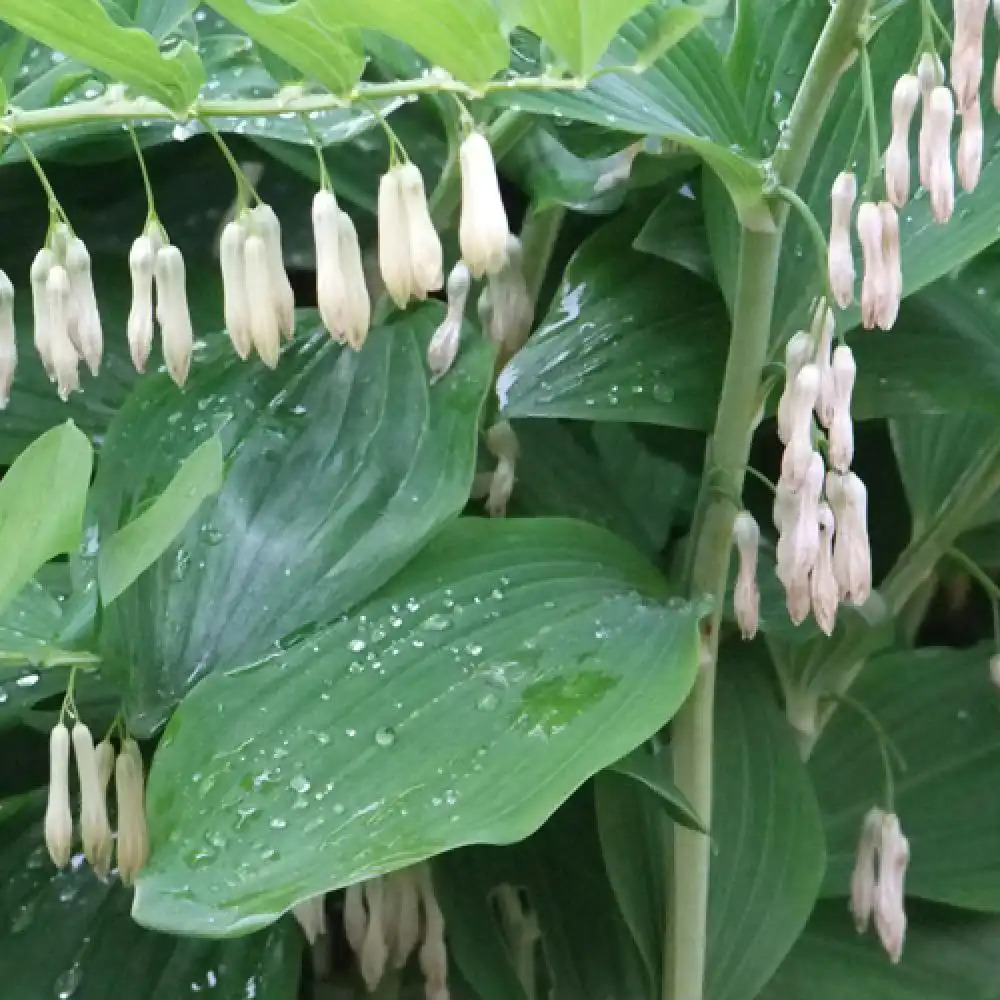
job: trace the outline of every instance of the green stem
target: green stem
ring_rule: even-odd
[[[129,123],[127,128],[137,159],[147,200],[147,226],[157,218],[154,196],[144,156],[133,126]]]
[[[45,193],[51,215],[57,217],[68,226],[69,220],[58,199],[39,161],[23,137],[15,132],[8,130],[8,134],[18,142]]]
[[[775,189],[775,195],[794,208],[805,225],[812,241],[815,254],[820,286],[824,289],[827,302],[834,302],[834,297],[829,282],[829,276],[827,266],[828,248],[827,239],[820,226],[813,212],[801,197],[790,188],[782,186]]]
[[[319,179],[321,188],[325,190],[330,190],[332,186],[323,151],[323,146],[307,114],[301,114],[300,119],[306,132],[309,136],[315,152],[317,160],[319,172]]]
[[[870,61],[866,46],[861,47],[861,73],[863,100],[867,117],[869,136],[869,162],[868,175],[862,193],[862,198],[865,199],[871,196],[872,186],[876,183],[880,170],[880,152],[881,148],[878,136],[877,117]]]
[[[707,467],[723,477],[726,488],[740,496],[760,399],[761,378],[766,360],[787,204],[775,208],[775,232],[742,231],[729,352],[716,421],[707,456]],[[674,781],[706,823],[711,823],[714,685],[722,609],[731,545],[733,512],[727,501],[720,498],[704,477],[694,520],[688,570],[688,592],[694,599],[708,593],[714,597],[712,617],[702,627],[702,664],[692,693],[672,723]],[[663,985],[663,1000],[702,1000],[704,993],[710,863],[710,839],[679,827],[674,833],[672,872],[668,872],[670,895]],[[856,51],[860,24],[868,11],[868,0],[838,0],[827,20],[790,113],[785,140],[770,164],[777,187],[796,188],[837,84]]]
[[[256,191],[216,128],[208,120],[204,120],[202,123],[217,145],[227,162],[232,172],[237,185],[237,195],[241,208],[245,205],[247,192],[259,204],[261,200]]]

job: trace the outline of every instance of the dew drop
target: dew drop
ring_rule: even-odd
[[[479,698],[476,704],[476,708],[481,711],[491,711],[495,710],[499,702],[497,694],[493,692],[488,692]]]
[[[191,555],[185,548],[179,548],[176,553],[173,566],[170,573],[170,581],[176,583],[182,582],[186,577],[191,561]]]
[[[390,727],[382,727],[376,731],[374,739],[377,745],[381,747],[389,747],[393,746],[396,740],[396,732]]]
[[[79,964],[75,964],[59,975],[55,982],[55,994],[58,1000],[68,1000],[75,992],[79,986],[82,978],[82,972]]]
[[[290,782],[290,786],[295,793],[303,794],[307,793],[311,787],[311,783],[302,773],[294,776]]]

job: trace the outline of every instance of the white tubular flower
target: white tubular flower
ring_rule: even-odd
[[[947,87],[942,86],[934,89],[930,94],[928,112],[928,186],[930,194],[932,212],[936,221],[943,224],[949,221],[954,211],[954,172],[951,161],[950,138],[954,117],[954,104],[951,92]]]
[[[876,325],[880,304],[888,294],[888,281],[885,265],[881,211],[874,202],[863,202],[859,208],[857,219],[857,231],[862,250],[864,265],[861,302],[862,322],[865,329],[871,329]]]
[[[392,962],[395,968],[402,968],[418,943],[420,933],[419,888],[414,869],[404,869],[388,877],[394,888],[395,914],[395,931],[391,953]]]
[[[994,69],[994,73],[992,93],[993,107],[1000,112],[1000,55],[999,55]]]
[[[788,418],[791,428],[791,434],[782,456],[781,477],[791,488],[798,489],[807,474],[813,454],[812,434],[813,428],[813,411],[816,405],[820,386],[820,372],[814,364],[806,364],[798,373],[793,386]]]
[[[106,793],[108,788],[111,776],[114,772],[115,764],[115,752],[111,743],[106,739],[97,744],[95,750],[100,788]]]
[[[30,268],[30,281],[32,293],[32,304],[34,327],[33,334],[35,347],[50,381],[55,381],[55,370],[52,356],[51,341],[51,327],[49,315],[49,302],[47,288],[47,280],[51,269],[55,263],[54,254],[47,248],[42,248],[36,255]]]
[[[400,195],[404,212],[411,277],[411,292],[417,299],[424,300],[429,292],[440,290],[444,283],[442,246],[430,216],[423,180],[418,168],[413,163],[407,163],[398,168]]]
[[[461,336],[461,328],[471,280],[470,272],[464,262],[459,261],[452,270],[447,283],[448,306],[445,318],[436,330],[429,343],[427,351],[427,361],[432,384],[439,380],[451,367],[458,352]]]
[[[734,611],[743,639],[750,640],[754,638],[759,626],[759,592],[756,576],[760,533],[758,525],[751,514],[746,510],[738,512],[734,521],[733,533],[738,555],[738,566],[734,592]]]
[[[790,337],[785,350],[785,382],[777,411],[777,423],[778,435],[783,444],[787,444],[791,437],[794,424],[792,420],[792,404],[796,380],[803,367],[810,362],[813,352],[813,341],[808,333],[801,331]]]
[[[157,305],[157,317],[160,324],[163,353],[167,369],[172,379],[179,387],[183,387],[188,375],[193,347],[193,332],[187,298],[185,266],[181,252],[175,245],[165,245],[157,251],[154,268]]]
[[[262,238],[265,246],[272,307],[275,311],[280,334],[290,341],[294,337],[295,323],[295,304],[294,293],[284,265],[280,222],[270,205],[260,203],[250,213],[251,229]]]
[[[837,526],[834,547],[834,571],[838,584],[842,601],[858,606],[866,603],[871,591],[871,560],[867,526],[867,495],[863,482],[852,471],[844,475],[831,471],[827,476],[826,493],[834,512]]]
[[[525,342],[530,331],[533,314],[533,310],[522,268],[522,250],[520,240],[511,234],[507,240],[507,261],[500,270],[490,275],[489,282],[491,310],[488,331],[490,339],[508,355],[515,353]]]
[[[106,880],[110,871],[113,842],[107,814],[105,790],[101,788],[95,749],[90,731],[83,723],[77,722],[71,734],[75,754],[80,793],[80,823],[85,856],[101,880]]]
[[[876,321],[880,328],[887,331],[891,329],[897,319],[902,297],[903,286],[899,223],[896,209],[889,202],[880,202],[879,209],[882,223],[883,261],[885,284],[883,297],[879,300]]]
[[[487,139],[481,133],[473,132],[463,142],[460,148],[462,200],[459,234],[462,255],[474,277],[478,278],[501,269],[505,261],[509,227],[501,195],[492,152]]]
[[[983,70],[983,37],[989,4],[989,0],[954,0],[954,29],[951,62],[952,86],[959,109],[963,110],[978,98]]]
[[[775,497],[772,509],[772,520],[779,533],[785,530],[786,526],[790,526],[797,512],[799,499],[798,493],[789,486],[789,484],[779,479],[776,485]]]
[[[842,309],[847,308],[854,300],[855,269],[850,234],[851,215],[857,192],[856,178],[852,172],[842,172],[836,178],[831,190],[831,219],[828,254],[828,276],[835,300]]]
[[[349,346],[357,352],[362,348],[369,330],[371,319],[371,306],[357,233],[352,221],[346,213],[341,211],[338,220],[340,243],[340,258],[345,291],[345,335]]]
[[[326,918],[324,902],[325,897],[322,893],[294,906],[292,912],[294,917],[302,929],[309,945],[312,946],[320,936],[326,933]]]
[[[910,173],[909,132],[912,119],[920,94],[920,84],[916,75],[906,74],[899,78],[893,89],[891,105],[892,135],[884,156],[884,170],[887,195],[890,201],[899,208],[909,199]]]
[[[872,808],[864,817],[851,881],[850,908],[858,934],[864,933],[869,924],[874,904],[876,877],[876,865],[882,831],[882,821],[886,814],[880,808]]]
[[[5,272],[0,271],[0,410],[5,409],[9,403],[10,393],[17,365],[17,349],[13,310],[14,288]]]
[[[809,576],[817,559],[820,541],[819,518],[819,503],[823,485],[823,461],[818,453],[813,452],[799,492],[795,515],[790,522],[783,525],[777,548],[776,574],[785,587],[791,603],[793,591],[797,592],[797,607],[804,595],[805,611],[800,615],[792,614],[793,623],[799,624],[808,613],[810,601]]]
[[[967,192],[973,191],[977,185],[981,174],[983,149],[983,128],[981,107],[978,99],[971,103],[963,110],[960,136],[956,158],[956,165],[959,181],[963,189]]]
[[[827,306],[825,299],[821,299],[814,314],[811,330],[811,335],[816,347],[813,362],[820,373],[820,384],[815,411],[818,419],[823,428],[828,428],[832,420],[835,401],[835,392],[831,360],[832,344],[835,327],[835,321],[832,309]]]
[[[68,243],[65,260],[71,288],[71,331],[76,330],[76,345],[80,355],[86,362],[93,376],[98,373],[103,351],[103,334],[97,301],[92,278],[90,255],[81,239],[73,236]]]
[[[339,222],[340,210],[333,192],[322,188],[314,196],[311,213],[314,239],[317,280],[317,300],[322,322],[333,339],[341,343],[345,341],[346,295],[340,257],[340,237]]]
[[[378,877],[366,881],[363,886],[364,895],[368,913],[368,923],[359,954],[359,964],[362,977],[369,991],[374,991],[383,976],[388,957],[388,950],[385,938],[384,883],[382,878]]]
[[[810,589],[812,610],[817,626],[829,637],[834,630],[839,599],[838,585],[833,570],[832,546],[835,529],[835,520],[831,508],[825,503],[820,503],[818,518],[820,533],[820,543],[816,561],[810,576]]]
[[[44,822],[44,833],[47,850],[54,864],[59,868],[65,867],[70,860],[73,826],[70,804],[69,783],[70,734],[66,726],[60,722],[50,732],[50,770],[47,806]]]
[[[1000,688],[1000,653],[990,656],[989,665],[990,678],[995,687]]]
[[[448,960],[445,939],[445,921],[435,895],[429,867],[425,863],[417,866],[417,876],[424,916],[424,939],[419,954],[420,966],[425,978],[425,995],[428,1000],[448,1000],[447,977]]]
[[[79,356],[70,338],[70,321],[71,297],[70,280],[65,268],[60,265],[55,265],[50,268],[46,283],[46,291],[48,326],[48,344],[60,398],[65,402],[71,393],[79,388]]]
[[[489,517],[505,517],[506,508],[512,494],[516,479],[516,466],[519,450],[517,438],[509,422],[505,420],[493,425],[486,433],[486,443],[489,450],[498,460],[491,481],[486,506]]]
[[[882,816],[877,879],[874,892],[873,910],[875,926],[882,944],[891,961],[895,964],[901,960],[907,924],[904,905],[904,881],[910,855],[909,842],[902,833],[897,816],[892,813]]]
[[[281,332],[272,294],[266,246],[259,235],[250,235],[246,238],[244,250],[247,288],[250,312],[252,341],[262,361],[272,369],[277,366],[280,355]]]
[[[343,912],[345,936],[352,951],[359,956],[367,932],[368,918],[363,899],[363,883],[357,883],[347,887],[345,891]]]
[[[852,394],[856,375],[856,366],[851,349],[844,344],[834,350],[832,366],[835,396],[834,413],[829,432],[829,457],[832,468],[841,473],[847,473],[853,459],[854,440],[851,413]]]
[[[115,781],[118,816],[117,858],[120,875],[124,885],[131,886],[148,859],[148,833],[145,812],[143,764],[140,750],[134,739],[128,738],[123,741],[122,750],[115,763]]]
[[[378,229],[378,251],[381,274],[389,295],[399,309],[405,308],[414,291],[412,270],[410,264],[409,233],[401,188],[400,167],[390,169],[381,179],[379,185],[377,215]]]
[[[153,279],[156,251],[154,240],[145,233],[134,240],[128,257],[132,288],[132,298],[127,323],[127,338],[134,367],[140,374],[144,371],[152,346],[154,333]]]
[[[931,146],[932,135],[930,109],[930,96],[934,89],[942,85],[945,79],[944,67],[936,53],[924,52],[918,64],[917,74],[920,85],[922,114],[919,133],[918,152],[919,176],[921,185],[929,191],[931,185],[930,178]]]
[[[220,239],[219,254],[224,300],[224,316],[227,333],[240,359],[246,360],[253,351],[252,327],[245,261],[246,228],[238,221],[231,221],[223,227]]]

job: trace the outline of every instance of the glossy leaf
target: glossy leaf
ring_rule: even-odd
[[[1,13],[3,21],[39,41],[87,64],[118,81],[126,83],[177,111],[185,111],[194,100],[205,78],[204,70],[196,52],[188,42],[180,42],[168,53],[161,53],[155,39],[143,29],[117,26],[98,0],[5,0]]]
[[[30,580],[0,613],[0,666],[10,669],[16,667],[46,667],[54,663],[75,661],[84,664],[98,659],[92,654],[69,651],[63,648],[62,633],[66,623],[63,606],[38,580]],[[35,686],[35,680],[17,685],[23,689]],[[8,700],[0,693],[0,705]]]
[[[850,693],[878,722],[902,754],[907,769],[895,773],[895,808],[912,849],[906,882],[908,894],[972,909],[1000,912],[1000,864],[996,852],[996,811],[988,805],[1000,775],[1000,700],[990,680],[988,661],[992,649],[981,646],[968,650],[926,648],[884,655],[870,662]],[[841,708],[826,728],[810,760],[810,769],[824,814],[830,857],[824,893],[843,896],[847,891],[862,818],[871,806],[884,804],[884,769],[877,738],[869,722],[848,708]]]
[[[524,348],[508,364],[498,377],[497,390],[503,412],[510,417],[530,416],[653,423],[706,431],[713,421],[727,346],[728,321],[718,291],[679,268],[622,246],[622,236],[628,232],[626,219],[611,223],[586,241],[572,258],[547,316]]]
[[[191,453],[182,463],[162,494],[137,516],[109,537],[101,546],[98,562],[98,573],[102,602],[108,605],[114,600],[171,545],[197,511],[203,501],[221,489],[224,477],[222,445],[218,435],[214,435]]]
[[[714,282],[714,272],[706,235],[702,207],[691,195],[690,188],[665,197],[648,218],[632,244],[635,249],[661,258],[686,268],[700,277]]]
[[[214,353],[196,361],[183,395],[164,374],[144,381],[109,429],[92,495],[93,524],[100,540],[111,535],[168,484],[183,459],[199,444],[218,432],[229,464],[225,483],[153,565],[106,612],[101,654],[127,678],[134,725],[154,729],[195,681],[213,669],[249,662],[298,631],[333,619],[382,584],[466,503],[472,477],[478,414],[492,369],[492,353],[481,338],[471,340],[447,378],[430,388],[423,354],[442,313],[440,305],[413,312],[394,326],[374,329],[360,354],[339,348],[311,321],[275,371],[239,361],[228,344],[216,342]]]
[[[682,602],[663,604],[665,584],[640,556],[613,536],[583,523],[555,520],[496,521],[468,518],[449,527],[381,591],[340,623],[248,668],[215,672],[192,691],[174,714],[154,763],[148,788],[153,854],[139,885],[134,916],[148,925],[185,933],[231,934],[261,925],[304,898],[470,843],[509,843],[529,835],[591,774],[622,756],[663,724],[683,701],[696,673],[697,611]]]
[[[651,753],[645,747],[640,747],[613,765],[611,771],[639,783],[655,794],[670,817],[683,826],[707,834],[705,825],[689,801],[675,785],[671,775],[670,756],[666,751]]]
[[[788,953],[809,917],[823,877],[825,855],[822,822],[810,782],[789,727],[763,677],[746,659],[720,674],[716,696],[712,836],[715,848],[710,877],[706,996],[714,1000],[752,1000]]]
[[[92,463],[92,451],[89,441],[70,421],[43,435],[25,450],[0,481],[0,550],[6,554],[0,564],[0,609],[8,603],[44,563],[58,555],[74,551],[79,544]]]
[[[5,822],[0,814],[0,921],[6,930],[0,939],[0,967],[22,997],[104,1000],[117,984],[128,984],[129,993],[144,1000],[177,1000],[205,991],[217,1000],[295,1000],[298,994],[301,957],[301,933],[291,920],[239,941],[217,942],[186,939],[153,933],[136,925],[128,915],[132,894],[114,878],[107,885],[98,880],[80,855],[61,873],[53,867],[45,851],[40,815],[43,807],[37,795],[27,801]]]

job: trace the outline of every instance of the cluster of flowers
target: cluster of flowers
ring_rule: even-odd
[[[112,745],[107,739],[95,746],[88,726],[78,721],[71,731],[60,721],[50,733],[50,781],[44,825],[45,842],[53,863],[61,869],[69,863],[73,839],[73,823],[70,801],[69,764],[72,744],[79,784],[79,822],[84,854],[98,876],[105,881],[110,873],[114,846],[107,810],[107,790],[113,771],[117,805],[117,866],[122,882],[130,886],[146,861],[148,853],[148,838],[145,814],[143,765],[140,751],[134,740],[127,738],[122,741],[121,752],[116,756]]]
[[[415,950],[425,981],[426,1000],[448,1000],[445,921],[436,897],[429,868],[425,863],[349,886],[345,892],[343,914],[345,935],[357,959],[362,978],[370,992],[377,988],[388,965],[401,970]],[[324,896],[319,895],[295,907],[293,912],[311,945],[327,932]]]

